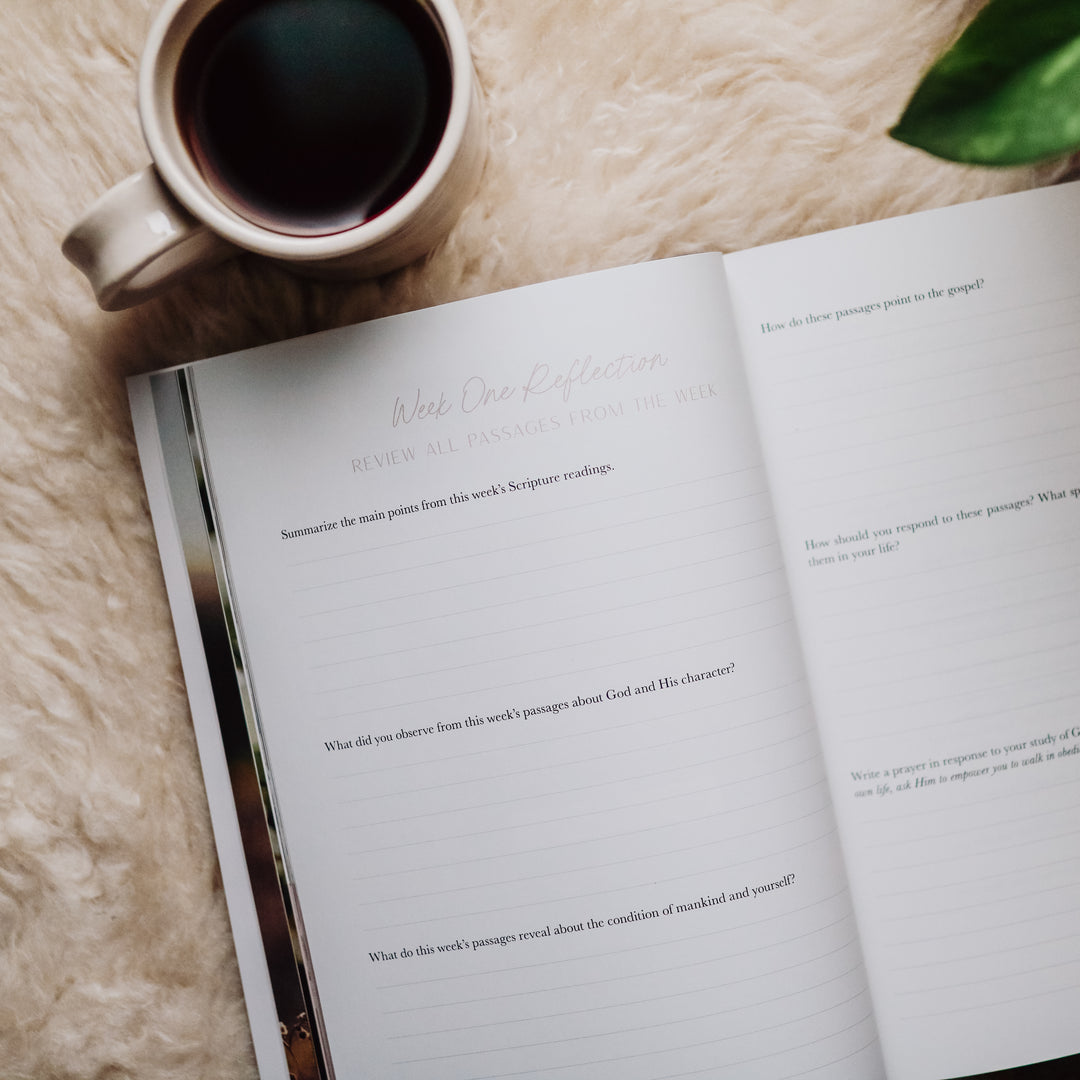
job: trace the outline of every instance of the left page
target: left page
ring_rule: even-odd
[[[313,975],[310,1006],[338,1078],[582,1077],[651,1080],[672,1075],[874,1077],[881,1073],[876,1031],[760,456],[725,299],[722,261],[705,255],[602,273],[371,323],[159,374],[133,390],[141,444],[149,443],[147,412],[179,394],[212,531],[228,629],[267,784],[297,926],[300,963]],[[163,434],[142,448],[158,532],[172,528],[161,483],[180,458]],[[179,574],[167,562],[182,649],[196,669],[202,646],[183,611]],[[208,709],[194,706],[203,742],[217,738]],[[233,922],[249,929],[250,902],[237,904]],[[274,1038],[252,1005],[256,1041]]]

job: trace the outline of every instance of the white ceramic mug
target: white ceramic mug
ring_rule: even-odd
[[[151,27],[139,73],[139,111],[153,165],[117,185],[98,200],[65,238],[62,252],[89,278],[102,309],[118,311],[157,294],[194,269],[213,264],[244,250],[264,255],[301,272],[321,276],[373,276],[401,266],[424,254],[446,233],[476,188],[484,159],[484,124],[480,97],[464,28],[451,0],[364,0],[367,5],[400,11],[409,7],[432,23],[449,67],[449,102],[434,151],[413,182],[391,204],[357,223],[318,228],[307,221],[290,222],[285,211],[271,224],[249,213],[199,158],[177,97],[178,75],[190,61],[192,36],[201,27],[202,42],[217,24],[206,17],[228,15],[232,5],[247,11],[283,0],[169,0]],[[284,0],[302,6],[308,0]]]

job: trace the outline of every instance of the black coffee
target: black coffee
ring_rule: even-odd
[[[417,2],[386,0],[235,0],[218,7],[198,26],[182,56],[177,79],[176,107],[181,130],[208,183],[238,212],[258,224],[284,233],[325,234],[352,227],[385,211],[413,185],[432,158],[447,121],[452,78],[441,31]]]

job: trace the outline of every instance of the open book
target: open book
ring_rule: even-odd
[[[539,285],[222,357],[130,382],[137,437],[189,689],[261,1075],[414,1080],[785,1077],[923,1080],[992,1072],[1080,1053],[1080,187],[1062,185],[732,254],[690,256]]]

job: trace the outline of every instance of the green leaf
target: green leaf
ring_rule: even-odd
[[[1062,155],[1080,147],[1080,0],[991,0],[957,41],[927,73],[891,134],[894,138],[949,160],[974,164],[1011,165],[1027,163]]]

